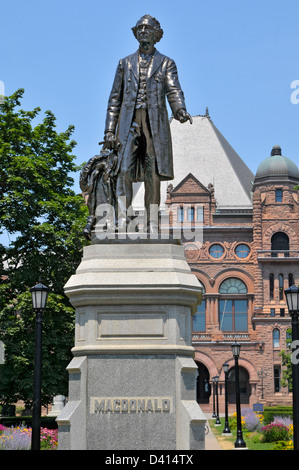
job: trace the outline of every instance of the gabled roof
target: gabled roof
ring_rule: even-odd
[[[177,193],[186,192],[184,186],[191,180],[192,180],[194,184],[192,188],[192,192],[200,192],[200,193],[204,192],[210,194],[210,192],[195,176],[191,173],[189,173],[177,186],[173,188],[172,193],[172,194]]]
[[[161,189],[161,206],[166,201],[167,187],[170,182],[175,188],[190,173],[205,187],[213,183],[218,208],[239,209],[252,209],[251,195],[252,185],[255,176],[213,123],[209,116],[204,116],[193,116],[193,124],[188,123],[182,124],[176,120],[172,119],[170,124],[173,148],[174,170],[175,180],[162,182]],[[142,183],[135,185],[135,197],[133,201],[134,208],[139,209],[143,207],[144,192]]]
[[[212,122],[209,116],[194,116],[192,126],[188,123],[182,125],[179,121],[173,120],[170,125],[172,136],[174,160],[174,170],[175,178],[173,182],[174,187],[182,180],[187,173],[191,172],[207,188],[210,182],[214,185],[215,195],[218,207],[223,207],[230,208],[238,207],[251,208],[251,197],[250,193],[252,189],[251,181],[254,182],[254,175],[236,152]]]

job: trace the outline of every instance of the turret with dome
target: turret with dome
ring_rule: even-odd
[[[272,148],[271,155],[262,161],[259,166],[256,173],[254,183],[255,186],[259,186],[265,184],[286,184],[296,185],[299,184],[299,170],[296,164],[290,159],[282,155],[281,147],[278,145],[276,145]]]

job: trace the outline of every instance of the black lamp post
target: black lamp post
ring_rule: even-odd
[[[213,398],[213,411],[212,418],[216,418],[215,403],[215,381],[213,376],[212,378],[212,382]]]
[[[218,392],[218,388],[219,376],[215,376],[214,379],[215,383],[216,399],[216,417],[215,426],[217,426],[221,425],[221,423],[219,419],[219,409]]]
[[[267,372],[262,369],[261,369],[259,373],[258,371],[258,375],[261,379],[261,399],[264,399],[264,394],[263,379],[267,377]]]
[[[36,312],[35,331],[35,350],[34,373],[33,402],[32,429],[31,450],[40,450],[40,436],[41,414],[41,377],[42,355],[42,312],[45,310],[46,306],[49,289],[39,282],[33,287],[30,290],[32,296],[33,308]]]
[[[299,288],[294,285],[284,291],[289,312],[291,316],[292,330],[292,354],[291,358],[292,366],[292,382],[293,404],[293,432],[294,450],[299,450],[299,405],[298,401],[299,387],[299,367],[298,360],[294,359],[295,353],[299,343],[298,321],[299,313]]]
[[[239,372],[238,357],[239,359],[241,345],[236,342],[231,345],[232,349],[232,351],[235,361],[235,373],[236,395],[236,401],[237,423],[237,438],[234,445],[235,448],[245,448],[246,444],[244,440],[243,441],[242,430],[241,417],[240,400],[239,377]]]
[[[230,428],[229,429],[228,414],[228,386],[227,388],[228,374],[229,367],[228,363],[224,363],[223,365],[223,369],[225,376],[225,424],[222,434],[230,435],[232,434]]]

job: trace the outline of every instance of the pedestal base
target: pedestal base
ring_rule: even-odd
[[[193,359],[194,350],[191,345],[191,314],[195,312],[201,297],[201,288],[185,260],[184,249],[177,241],[153,243],[146,241],[135,243],[121,243],[95,244],[85,248],[82,263],[64,288],[76,310],[76,331],[74,357],[68,367],[69,375],[69,401],[57,419],[59,430],[59,449],[118,450],[149,450],[204,449],[204,426],[206,419],[196,401],[196,387],[197,367]]]

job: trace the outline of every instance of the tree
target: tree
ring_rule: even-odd
[[[291,337],[292,330],[288,329],[289,336],[286,340],[287,348],[288,346],[289,350],[290,351],[282,350],[279,355],[281,356],[282,360],[282,365],[286,368],[282,370],[282,374],[281,385],[284,387],[288,387],[291,392],[292,390],[292,371],[291,354],[290,349],[292,340]]]
[[[51,111],[46,111],[42,122],[33,127],[33,120],[37,118],[41,108],[36,108],[32,111],[25,111],[19,108],[25,90],[19,89],[11,96],[6,98],[0,108],[0,233],[5,231],[14,238],[7,247],[0,243],[1,264],[0,269],[0,339],[4,342],[6,349],[6,363],[0,369],[0,401],[5,402],[20,399],[30,402],[32,394],[31,386],[33,373],[34,329],[34,315],[32,310],[29,290],[39,279],[51,288],[47,311],[44,315],[43,380],[44,386],[43,403],[47,403],[51,396],[62,393],[61,389],[67,382],[66,366],[71,356],[70,351],[73,345],[74,311],[64,294],[63,287],[79,263],[82,255],[82,248],[85,243],[82,232],[88,214],[81,195],[72,191],[73,181],[70,174],[79,170],[74,161],[75,157],[71,152],[77,143],[70,139],[75,127],[71,126],[63,133],[56,132],[56,119]],[[58,365],[59,361],[63,364],[63,374]]]
[[[26,407],[30,408],[32,402],[35,329],[35,314],[32,310],[32,304],[30,292],[25,292],[18,295],[16,299],[6,306],[0,313],[1,335],[5,344],[5,365],[0,366],[0,403],[15,403],[19,400],[24,400]],[[48,299],[47,308],[43,314],[42,335],[42,402],[44,406],[52,401],[53,396],[60,394],[67,395],[68,387],[66,367],[71,358],[71,349],[73,345],[74,323],[74,311],[72,307],[66,305],[62,295],[50,294]]]

